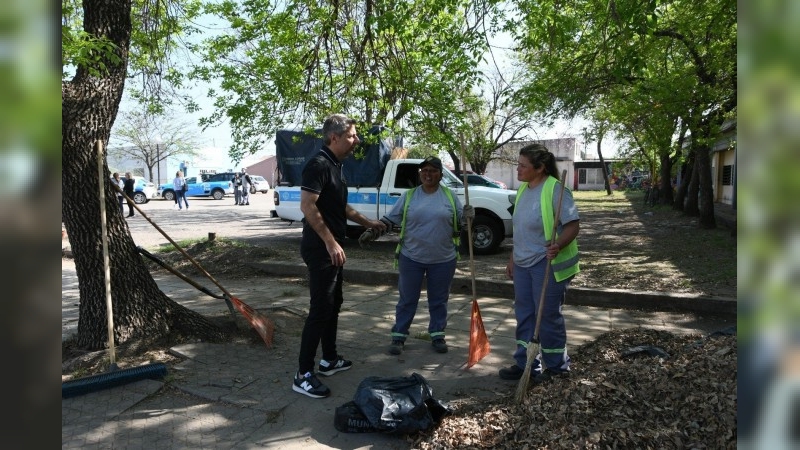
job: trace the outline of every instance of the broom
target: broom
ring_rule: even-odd
[[[545,266],[545,270],[533,337],[527,346],[526,361],[526,365],[515,394],[515,401],[520,404],[528,388],[533,361],[539,352],[539,334],[546,296],[546,291],[548,284],[550,274],[551,260],[548,260]],[[562,170],[560,191],[558,203],[554,218],[553,228],[549,245],[553,245],[556,240],[556,235],[558,223],[560,216],[564,189],[565,187],[566,170]],[[544,363],[542,359],[541,363],[544,371]]]
[[[153,221],[133,202],[131,202],[136,210],[151,224],[180,252],[201,272],[207,277],[223,292],[225,299],[230,301],[234,306],[247,320],[250,324],[260,335],[268,348],[272,348],[275,328],[273,321],[263,314],[253,309],[238,298],[233,296],[210,274],[193,258],[171,238]],[[117,191],[122,192],[118,185],[112,184]],[[130,201],[123,191],[123,196]]]
[[[473,253],[472,230],[472,218],[467,218],[467,231],[470,260],[471,277],[472,285],[472,304],[469,345],[467,367],[470,368],[490,353],[490,344],[483,324],[477,299],[475,270]],[[465,192],[465,204],[469,206],[469,198],[467,176],[466,171],[462,169],[462,173]],[[461,145],[461,159],[464,166],[466,162],[463,138],[459,133],[459,138]]]

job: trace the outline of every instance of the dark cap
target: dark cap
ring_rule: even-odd
[[[441,161],[439,158],[432,156],[427,156],[419,165],[420,169],[424,167],[425,165],[429,165],[439,170],[439,171],[443,171],[443,166]]]

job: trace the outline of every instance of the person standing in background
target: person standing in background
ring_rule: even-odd
[[[249,205],[249,196],[250,186],[252,185],[252,181],[250,177],[246,172],[246,168],[242,168],[240,177],[241,179],[241,197],[240,206]]]
[[[186,181],[181,171],[178,171],[173,181],[173,187],[176,197],[179,210],[182,210],[181,201],[182,199],[188,211],[189,208],[188,200],[186,198],[186,192],[188,188]]]
[[[184,179],[188,177],[188,165],[187,161],[183,160],[179,165],[179,169],[183,175]],[[180,209],[180,206],[178,202],[178,198],[177,191],[174,197],[175,199],[175,204],[173,208],[176,209],[174,208]],[[185,195],[184,193],[184,197],[185,199]],[[188,209],[188,204],[187,207]]]
[[[569,283],[579,271],[577,238],[580,227],[580,218],[570,190],[565,188],[562,196],[559,175],[554,154],[541,144],[532,144],[521,148],[518,159],[517,178],[522,183],[518,190],[512,218],[514,239],[512,254],[506,268],[506,276],[513,280],[515,298],[514,307],[517,324],[515,333],[517,347],[513,356],[516,363],[499,370],[500,378],[506,380],[520,380],[527,363],[527,348],[533,339],[540,301],[544,301],[539,333],[539,353],[531,363],[530,381],[535,385],[568,376],[571,362],[567,352],[567,333],[562,308]],[[541,294],[545,282],[545,272],[548,276],[544,298]],[[559,208],[558,202],[561,196],[560,217],[554,217]],[[555,239],[551,240],[554,227],[556,232]]]
[[[241,202],[241,188],[242,184],[241,177],[240,173],[235,173],[231,181],[234,191],[235,201],[235,205],[239,205]]]
[[[120,190],[116,192],[117,197],[119,205],[120,213],[124,215],[124,198],[123,194],[124,188],[124,183],[120,176],[119,172],[114,172],[112,175],[112,181],[116,183]]]
[[[127,203],[129,211],[127,217],[131,217],[135,215],[134,212],[133,199],[135,192],[135,180],[130,172],[126,172],[125,175],[124,186],[123,191],[127,199]]]
[[[352,362],[339,355],[336,344],[339,314],[343,303],[343,268],[347,258],[341,244],[346,238],[347,220],[352,221],[368,228],[373,228],[379,233],[385,231],[386,225],[378,220],[370,220],[347,203],[348,193],[346,182],[342,174],[342,161],[352,154],[360,141],[357,134],[355,120],[341,114],[334,114],[325,119],[322,130],[324,144],[318,153],[305,164],[302,175],[300,207],[304,217],[300,253],[307,267],[310,296],[309,311],[302,331],[297,372],[293,375],[292,390],[315,399],[330,396],[330,389],[318,380],[316,373],[327,376],[352,368]],[[322,353],[317,372],[314,363],[320,344]]]

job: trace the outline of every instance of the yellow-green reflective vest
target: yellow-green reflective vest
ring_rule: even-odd
[[[568,245],[560,250],[556,258],[551,261],[552,269],[556,280],[560,282],[580,272],[579,270],[577,238],[571,241]],[[540,200],[545,238],[549,243],[552,234],[554,221],[554,213],[552,201],[554,189],[558,181],[555,177],[549,176],[546,180],[543,187]],[[528,183],[523,183],[518,189],[515,201],[515,210],[516,212],[517,203],[523,191],[528,188]]]

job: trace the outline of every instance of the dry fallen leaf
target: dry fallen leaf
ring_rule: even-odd
[[[673,335],[667,332],[640,328],[608,332],[574,351],[571,377],[531,389],[537,395],[528,395],[520,405],[509,398],[458,407],[435,428],[414,436],[413,448],[422,450],[495,448],[502,449],[586,449],[631,448],[656,449],[691,448],[736,449],[736,419],[737,341],[735,335],[710,337]],[[670,358],[648,357],[624,358],[620,355],[625,349],[644,343],[657,346],[669,353]]]

